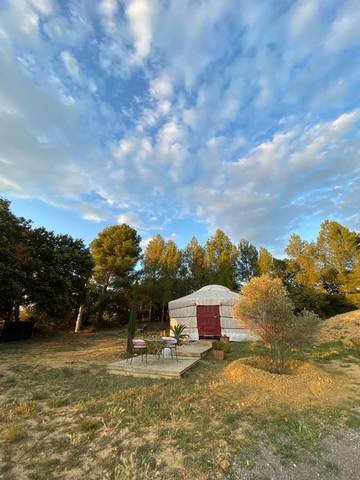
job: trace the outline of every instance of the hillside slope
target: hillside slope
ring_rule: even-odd
[[[350,344],[351,338],[360,337],[360,310],[356,310],[354,311],[338,315],[325,320],[321,325],[318,333],[315,339],[321,342],[342,341],[346,344]]]

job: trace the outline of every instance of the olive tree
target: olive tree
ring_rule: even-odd
[[[252,278],[242,289],[242,294],[234,309],[235,316],[241,320],[246,328],[261,338],[269,350],[273,370],[279,373],[284,373],[288,365],[289,354],[292,349],[297,348],[305,341],[311,338],[317,325],[319,318],[315,313],[305,310],[296,316],[294,306],[285,287],[279,278],[272,278],[268,275]]]

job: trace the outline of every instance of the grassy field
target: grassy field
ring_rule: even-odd
[[[280,376],[255,368],[253,361],[265,355],[261,344],[237,343],[224,362],[216,362],[209,354],[182,380],[157,380],[112,376],[106,372],[106,365],[124,355],[125,339],[115,330],[88,334],[67,334],[38,338],[25,342],[0,345],[0,479],[97,479],[130,480],[161,479],[167,480],[220,479],[357,479],[360,465],[360,361],[357,353],[339,339],[310,345],[301,356],[294,355],[294,365],[299,365],[295,375]]]

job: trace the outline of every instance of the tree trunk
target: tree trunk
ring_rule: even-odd
[[[104,284],[103,289],[103,293],[106,293],[107,289],[109,285],[110,277],[110,273],[109,271],[106,275]]]
[[[151,322],[152,312],[152,302],[150,302],[149,309],[149,315],[148,319],[150,323]]]
[[[14,321],[19,321],[20,311],[20,305],[19,303],[15,303],[14,307],[13,314]]]
[[[99,309],[96,322],[98,325],[101,324],[101,323],[103,319],[104,308],[101,304],[99,307]],[[110,273],[107,273],[105,279],[103,287],[103,295],[105,295],[107,291],[109,285],[110,279]]]
[[[83,302],[82,304],[80,304],[77,317],[75,328],[75,333],[78,333],[81,329],[82,325],[82,321],[84,306]]]

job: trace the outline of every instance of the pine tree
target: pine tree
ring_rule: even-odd
[[[245,239],[241,239],[238,248],[238,255],[237,268],[238,278],[240,283],[246,283],[252,278],[259,275],[258,258],[258,252],[255,246]]]

